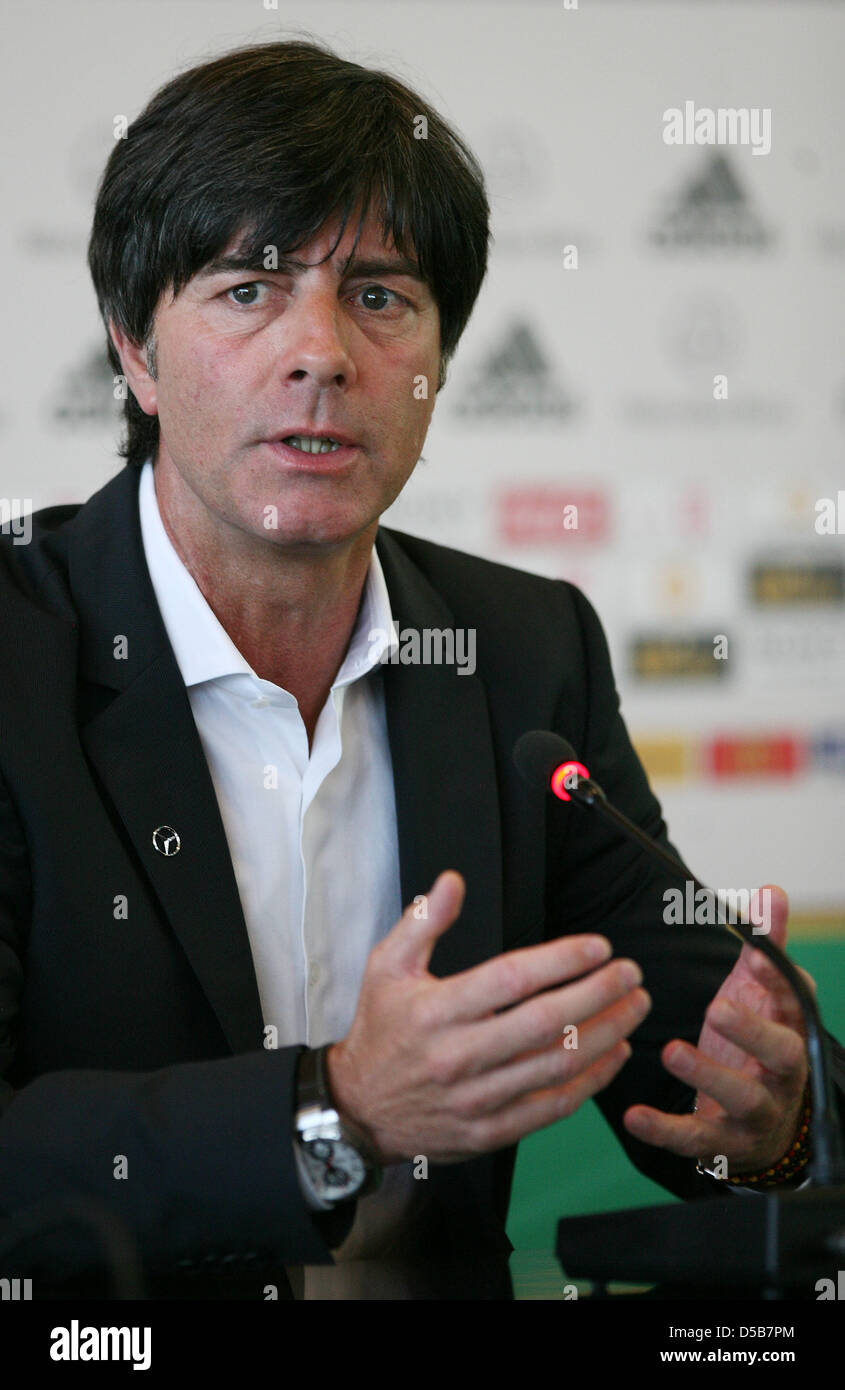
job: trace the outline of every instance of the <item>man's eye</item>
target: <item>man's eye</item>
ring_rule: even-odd
[[[231,287],[226,291],[226,295],[235,295],[239,296],[257,291],[263,287],[262,282],[248,282],[243,284]],[[254,297],[248,299],[240,298],[230,301],[244,307],[249,307],[257,302]]]
[[[371,297],[369,302],[366,302],[364,307],[380,312],[384,307],[384,303],[378,304],[372,302],[372,297],[379,298],[385,296],[392,298],[398,304],[407,304],[408,301],[396,292],[379,285],[368,285],[357,291],[357,296],[366,296]]]
[[[357,290],[355,297],[363,300],[365,308],[380,313],[392,304],[398,307],[407,305],[408,301],[396,292],[380,285],[369,285]],[[257,295],[260,290],[268,288],[265,282],[246,282],[245,283],[231,287],[224,292],[226,297],[230,297],[230,302],[241,307],[251,307],[259,302]]]

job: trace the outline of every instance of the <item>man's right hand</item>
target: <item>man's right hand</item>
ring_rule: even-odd
[[[355,1016],[347,1038],[328,1049],[328,1081],[339,1113],[365,1136],[383,1166],[424,1153],[431,1162],[454,1162],[507,1146],[569,1114],[613,1080],[632,1052],[625,1039],[643,1020],[652,1006],[638,966],[631,960],[610,961],[611,943],[597,935],[570,936],[503,954],[457,975],[438,980],[427,968],[436,941],[459,916],[465,892],[463,877],[451,870],[440,874],[426,900],[427,917],[412,905],[368,958]]]

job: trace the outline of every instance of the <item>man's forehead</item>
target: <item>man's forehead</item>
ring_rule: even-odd
[[[408,254],[400,253],[391,238],[385,239],[377,220],[371,213],[363,224],[356,244],[355,234],[358,221],[350,218],[340,241],[336,243],[340,224],[339,220],[329,221],[306,243],[293,252],[286,252],[277,247],[263,246],[251,257],[246,254],[249,238],[248,230],[240,230],[222,251],[197,272],[195,279],[204,280],[214,275],[247,269],[256,270],[275,268],[267,260],[268,252],[275,251],[275,263],[280,271],[303,271],[326,260],[331,250],[330,262],[339,274],[365,274],[386,273],[403,274],[422,280],[419,265],[412,246]]]

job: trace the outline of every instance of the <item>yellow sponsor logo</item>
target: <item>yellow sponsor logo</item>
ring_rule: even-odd
[[[682,780],[692,775],[695,770],[695,758],[693,746],[689,740],[678,736],[654,737],[649,735],[634,739],[635,748],[650,780]]]
[[[687,678],[719,678],[725,674],[726,662],[715,659],[713,638],[674,639],[670,638],[642,638],[634,641],[632,648],[632,664],[634,673],[639,679],[652,680]]]
[[[845,594],[845,583],[843,579],[843,568],[838,565],[816,566],[793,566],[761,565],[754,568],[751,579],[751,589],[754,602],[761,606],[770,606],[809,603],[814,604],[841,603]]]

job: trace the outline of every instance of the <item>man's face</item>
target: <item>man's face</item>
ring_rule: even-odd
[[[158,416],[161,435],[155,475],[176,501],[179,519],[205,540],[244,542],[231,528],[275,546],[294,548],[344,544],[371,527],[402,489],[420,456],[434,405],[440,354],[439,312],[431,291],[383,240],[371,216],[363,226],[353,262],[343,279],[339,272],[354,240],[356,218],[351,218],[331,260],[318,264],[331,248],[339,224],[329,224],[294,256],[299,269],[279,255],[279,270],[216,270],[214,261],[191,280],[175,300],[164,294],[155,315],[156,380],[142,371],[129,379],[143,409]],[[267,440],[296,433],[343,435],[355,444],[334,453],[311,454]],[[427,399],[420,399],[419,377],[428,380]]]

